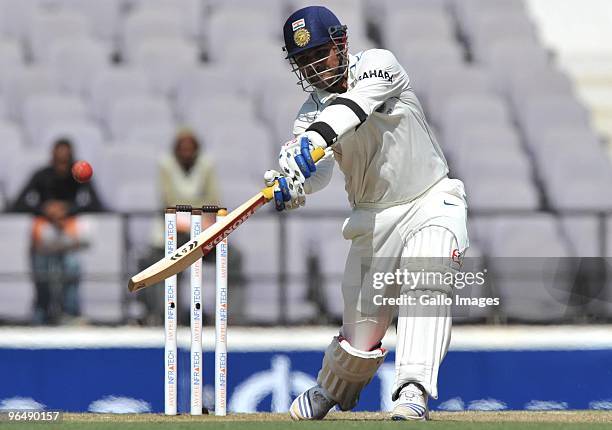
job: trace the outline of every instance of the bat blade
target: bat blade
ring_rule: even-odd
[[[171,257],[160,260],[131,278],[128,284],[128,291],[134,292],[158,283],[171,276],[187,268],[204,255],[211,251],[221,241],[237,228],[270,199],[268,192],[260,192],[229,214],[223,219],[201,233],[198,237],[179,248]]]
[[[131,293],[160,282],[167,278],[184,270],[215,247],[221,241],[237,228],[263,205],[274,198],[274,185],[264,189],[225,217],[222,221],[216,223],[201,233],[198,237],[179,248],[171,257],[162,259],[129,279],[128,288]],[[322,148],[315,148],[311,153],[313,161],[317,162],[326,155]]]

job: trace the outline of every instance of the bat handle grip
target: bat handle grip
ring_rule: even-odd
[[[311,156],[313,160],[315,163],[325,156],[325,150],[322,148],[318,147],[311,151]],[[263,194],[268,201],[273,199],[274,195],[274,189],[277,184],[275,181],[275,185],[268,187],[264,188],[262,191]]]

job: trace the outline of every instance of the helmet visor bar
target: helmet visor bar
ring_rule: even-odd
[[[298,79],[298,83],[305,92],[312,92],[316,89],[326,90],[338,83],[344,75],[348,66],[348,47],[346,35],[346,26],[338,26],[329,28],[330,38],[330,42],[324,45],[312,48],[294,56],[289,58],[292,70],[296,75]],[[328,67],[327,62],[331,55],[336,55],[338,59],[338,65],[334,67]]]

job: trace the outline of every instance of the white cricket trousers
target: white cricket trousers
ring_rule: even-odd
[[[374,288],[373,280],[377,273],[394,273],[408,262],[415,264],[428,261],[427,257],[440,257],[436,261],[446,261],[449,270],[458,270],[457,256],[463,254],[469,245],[466,222],[467,207],[463,183],[455,179],[443,178],[421,196],[409,203],[382,209],[356,208],[345,222],[343,228],[343,236],[352,242],[346,263],[342,286],[344,305],[342,334],[354,348],[368,351],[379,344],[396,314],[398,315],[396,355],[396,377],[393,393],[394,400],[404,384],[411,382],[419,383],[432,397],[437,398],[437,381],[438,369],[449,346],[451,323],[450,306],[409,306],[381,303],[380,295],[387,298],[408,295],[450,296],[449,292],[441,291],[428,285],[412,285],[407,287],[404,282],[392,282],[381,286],[379,281]]]

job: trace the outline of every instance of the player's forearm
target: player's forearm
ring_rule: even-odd
[[[305,193],[308,194],[316,193],[326,187],[330,182],[333,174],[333,170],[335,161],[332,153],[329,149],[323,158],[316,165],[317,170],[305,181],[304,186]]]

